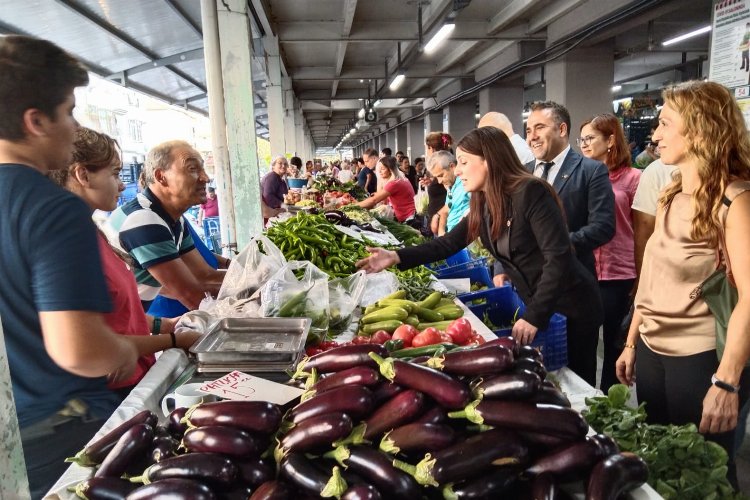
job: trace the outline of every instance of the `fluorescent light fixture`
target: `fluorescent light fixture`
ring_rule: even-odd
[[[356,133],[357,129],[354,127],[350,129],[350,134],[352,134]]]
[[[442,26],[438,32],[434,35],[424,47],[424,52],[428,54],[434,52],[441,43],[448,37],[455,27],[455,23],[449,23]]]
[[[390,91],[391,90],[395,90],[401,85],[405,78],[405,76],[403,73],[399,73],[394,77],[389,86]]]
[[[622,88],[622,86],[620,85],[614,85],[611,87],[611,91],[613,92],[617,92],[621,90]]]
[[[375,108],[379,106],[382,102],[382,100],[381,99],[377,99],[373,104],[373,108]],[[371,110],[372,112],[372,109]]]
[[[480,113],[476,113],[475,115],[475,119],[479,119],[481,117]]]
[[[358,113],[358,118],[363,119],[366,113],[365,108],[361,108]]]
[[[685,40],[709,32],[712,26],[708,25],[695,30],[664,41],[662,44],[664,46],[668,46]]]

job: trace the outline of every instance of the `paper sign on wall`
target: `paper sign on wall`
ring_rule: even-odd
[[[300,389],[281,384],[257,377],[236,370],[213,381],[204,384],[199,388],[203,392],[213,394],[225,399],[252,401],[266,401],[276,404],[283,405],[300,396],[304,391]]]

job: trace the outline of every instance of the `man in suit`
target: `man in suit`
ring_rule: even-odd
[[[526,139],[536,160],[526,164],[527,169],[537,177],[547,180],[555,189],[562,202],[572,242],[578,258],[585,267],[596,276],[593,250],[610,241],[615,233],[614,195],[606,166],[601,162],[583,157],[571,148],[569,143],[570,115],[565,107],[552,101],[532,103],[530,115],[527,120]]]

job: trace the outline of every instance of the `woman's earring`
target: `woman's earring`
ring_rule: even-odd
[[[611,152],[611,148],[608,147],[607,152],[610,153]]]

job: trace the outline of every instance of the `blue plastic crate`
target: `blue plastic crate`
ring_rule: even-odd
[[[509,336],[512,331],[512,323],[517,319],[523,317],[525,306],[523,302],[510,285],[492,289],[458,296],[465,303],[484,298],[486,303],[467,306],[481,320],[487,319],[498,328],[492,331],[498,336]],[[567,350],[567,322],[565,316],[555,313],[551,318],[547,329],[537,333],[531,345],[540,349],[542,353],[545,367],[550,371],[559,369],[567,365],[568,361]]]
[[[431,263],[426,266],[435,271],[439,271],[444,270],[450,268],[454,266],[466,264],[472,262],[472,257],[468,249],[463,249],[455,254],[446,258],[444,263]]]
[[[494,286],[489,270],[486,264],[486,259],[479,259],[479,260],[442,269],[436,272],[437,279],[457,279],[468,278],[472,284],[476,283],[480,283],[490,288]]]

